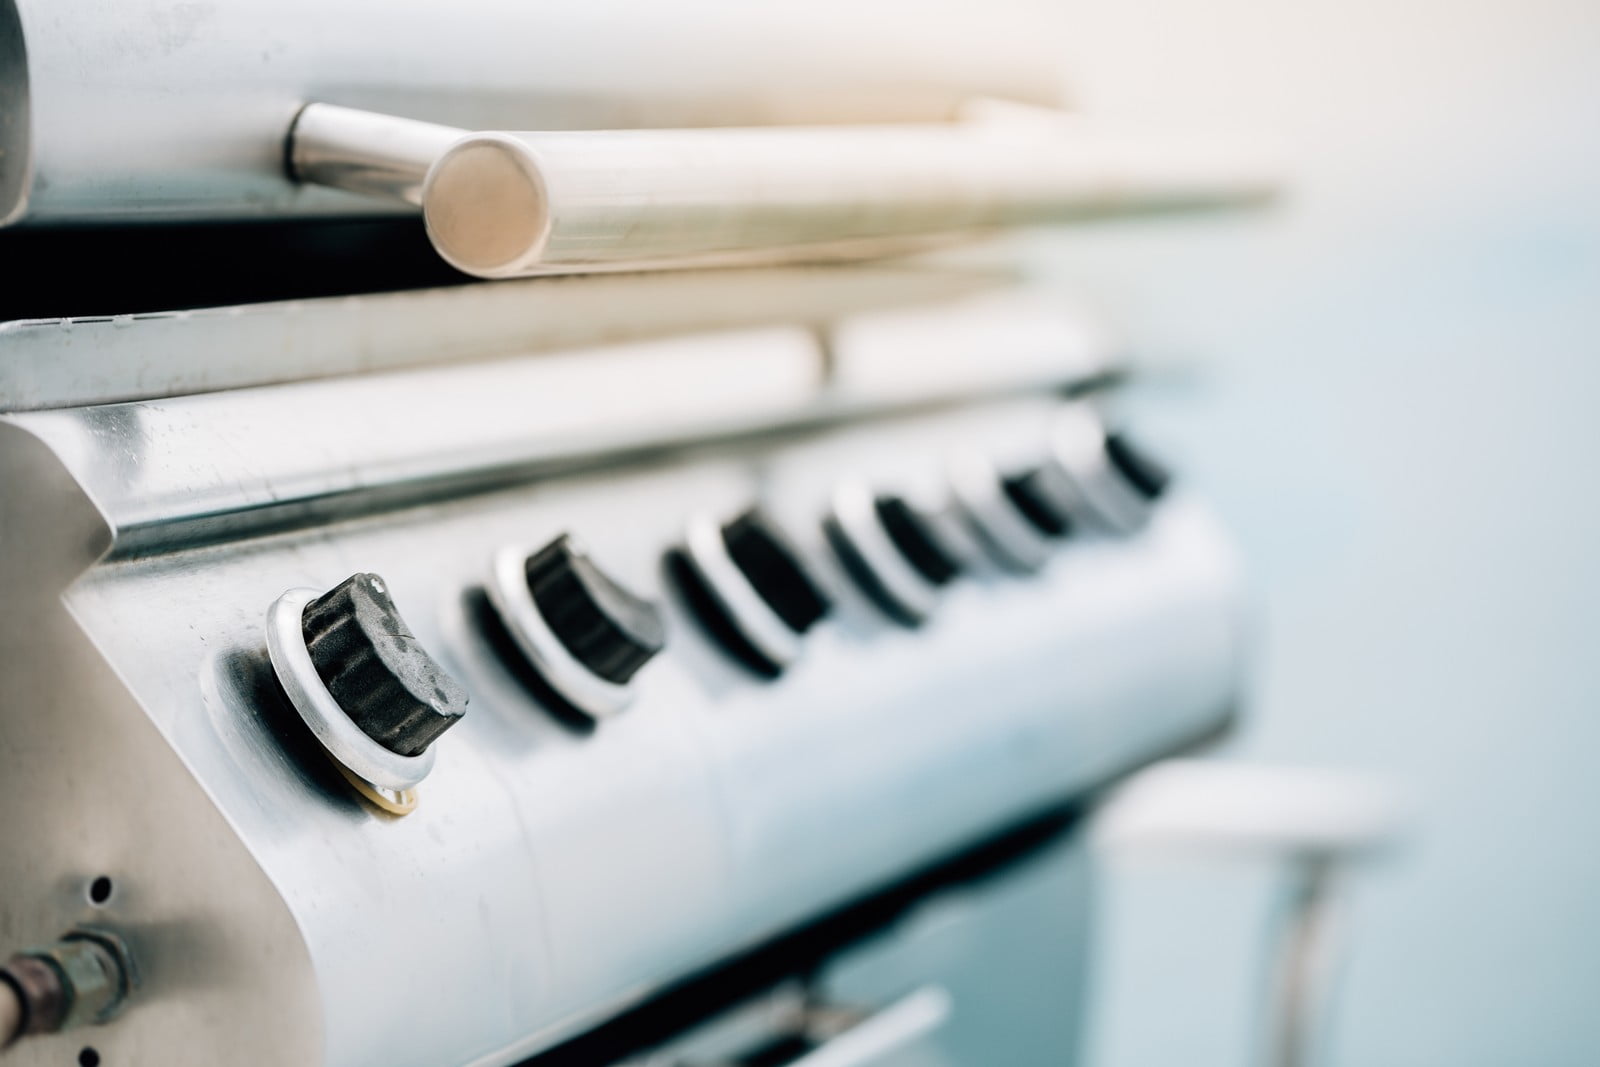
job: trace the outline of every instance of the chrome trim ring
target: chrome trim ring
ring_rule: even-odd
[[[958,455],[950,462],[947,474],[953,497],[993,558],[1004,567],[1019,573],[1037,572],[1049,558],[1051,545],[1043,535],[1034,530],[1005,494],[1000,475],[989,460],[980,454],[973,452]]]
[[[1072,494],[1085,506],[1091,521],[1113,534],[1128,535],[1143,529],[1152,508],[1115,470],[1105,452],[1105,431],[1099,417],[1082,407],[1061,412],[1050,429],[1049,442],[1050,456],[1064,475]]]
[[[937,588],[917,573],[894,545],[878,517],[872,491],[864,482],[848,481],[838,486],[833,496],[830,516],[835,528],[868,571],[892,606],[913,624],[921,622],[930,615],[937,603]]]
[[[366,735],[345,713],[319,676],[304,640],[302,617],[307,605],[322,594],[310,588],[295,588],[284,593],[268,609],[266,625],[267,648],[275,673],[291,704],[330,756],[359,779],[377,788],[401,792],[414,788],[431,772],[435,761],[435,750],[431,747],[412,757],[395,753]]]
[[[533,667],[558,695],[580,711],[598,718],[608,717],[625,709],[632,701],[634,692],[631,686],[614,683],[596,674],[574,656],[547,623],[528,589],[525,567],[531,550],[515,545],[501,548],[493,558],[490,577],[485,589],[488,599],[517,645]]]
[[[770,606],[729,554],[718,523],[707,515],[696,515],[687,524],[684,540],[685,551],[709,591],[742,637],[763,657],[777,668],[787,667],[799,657],[801,646],[798,636]]]

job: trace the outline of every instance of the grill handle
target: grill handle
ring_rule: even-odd
[[[1269,198],[1278,186],[1273,170],[1252,155],[1213,141],[1154,139],[1110,133],[1053,112],[1006,104],[981,105],[967,121],[918,125],[538,132],[472,132],[315,102],[302,110],[289,134],[288,165],[295,179],[420,204],[433,245],[446,260],[467,273],[488,278],[658,267],[728,265],[803,259],[860,258],[896,253],[1006,227],[1073,221],[1116,214],[1255,204]]]

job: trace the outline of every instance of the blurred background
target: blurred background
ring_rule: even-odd
[[[1600,425],[1600,4],[1548,0],[1267,3],[1076,3],[1070,45],[1075,98],[1098,116],[1268,135],[1292,166],[1291,197],[1264,218],[1162,221],[1075,231],[1040,260],[1109,311],[1155,374],[1131,399],[1142,427],[1217,502],[1251,562],[1260,618],[1251,707],[1225,754],[1242,759],[1371,770],[1405,787],[1412,823],[1406,847],[1360,882],[1351,950],[1328,1036],[1332,1064],[1590,1064],[1600,1058],[1600,851],[1594,846],[1599,794],[1600,509],[1592,499]],[[1233,1064],[1247,1061],[1258,964],[1223,947],[1251,937],[1274,892],[1268,868],[1199,865],[1166,857],[1115,862],[1097,935],[1105,980],[1093,989],[1091,1061],[1101,1067],[1159,1063]]]

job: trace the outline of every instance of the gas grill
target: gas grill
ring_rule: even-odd
[[[1239,696],[1243,616],[1237,559],[1207,505],[1119,419],[1113,392],[1130,371],[1107,325],[1035,276],[1007,232],[1117,213],[1251,204],[1271,191],[1260,165],[1208,141],[1130,137],[1061,113],[1048,7],[1014,1],[933,13],[907,7],[592,4],[317,5],[0,2],[2,253],[16,277],[0,336],[1,595],[0,946],[19,952],[0,974],[7,1064],[782,1064],[799,1067],[1071,1062],[1078,1027],[1091,888],[1081,818],[1124,775],[1225,732]]]

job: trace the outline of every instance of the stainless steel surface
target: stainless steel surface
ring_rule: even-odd
[[[951,1000],[948,992],[936,985],[917,990],[881,1009],[782,1067],[883,1067],[889,1058],[905,1051],[907,1047],[926,1038],[946,1023],[951,1015]]]
[[[1190,154],[1146,142],[1044,129],[991,131],[969,124],[935,126],[565,132],[474,133],[458,140],[432,165],[424,183],[421,201],[428,233],[439,255],[458,269],[485,278],[648,267],[880,256],[925,247],[930,238],[969,237],[990,230],[1135,212],[1260,203],[1276,188],[1276,177],[1251,159],[1237,159],[1208,145]]]
[[[617,684],[597,675],[575,657],[548,624],[529,592],[526,562],[537,546],[510,545],[495,551],[485,590],[487,597],[520,650],[538,672],[562,697],[579,710],[598,718],[614,715],[627,708],[634,698],[635,690],[631,684]]]
[[[107,318],[25,320],[0,323],[0,410],[15,411],[149,399],[370,372],[452,364],[721,329],[732,330],[799,322],[818,330],[872,309],[943,302],[955,313],[970,305],[1004,352],[1072,357],[1104,348],[1080,317],[1012,303],[1003,309],[964,299],[1014,281],[1005,270],[928,266],[858,265],[847,268],[802,267],[558,278]]]
[[[374,497],[424,499],[461,485],[516,481],[540,470],[628,450],[703,437],[732,427],[753,428],[805,408],[817,391],[818,355],[813,335],[793,327],[622,346],[605,353],[583,352],[209,394],[145,402],[10,415],[66,454],[84,457],[83,483],[116,530],[118,552],[153,551],[371,506]],[[195,455],[236,456],[236,462],[196,466]],[[631,384],[625,391],[611,387],[620,376]]]
[[[850,366],[877,358],[877,347],[857,344],[829,361],[812,330],[776,327],[448,367],[9,416],[66,455],[81,457],[84,485],[115,531],[117,554],[157,551],[350,513],[381,503],[425,500],[470,487],[515,483],[534,475],[592,464],[599,458],[696,442],[949,404],[1052,391],[1092,379],[1105,368],[1104,350],[1082,342],[1041,354],[1034,339],[1009,327],[981,350],[990,373],[987,391],[973,384],[970,368],[944,374],[931,360],[927,372],[893,384],[851,375]],[[236,456],[234,465],[196,466],[195,454]],[[879,331],[878,344],[893,345],[893,331]],[[992,319],[1004,321],[1004,309],[991,308]]]
[[[312,103],[297,114],[287,136],[287,165],[293,179],[365,195],[393,198],[415,205],[421,205],[423,180],[431,166],[464,132],[455,128],[332,105]]]
[[[804,1023],[811,1005],[804,982],[795,978],[744,1000],[706,1020],[698,1021],[685,1032],[674,1035],[669,1042],[615,1064],[610,1067],[676,1067],[681,1064],[719,1064],[745,1056],[752,1050],[764,1047],[781,1035],[795,1033]]]
[[[15,976],[22,961],[41,961],[59,981],[59,1016],[43,1026],[30,1009],[26,1028],[33,1033],[56,1032],[109,1022],[121,1012],[138,984],[135,964],[123,938],[104,928],[77,927],[51,944],[25,951],[20,962],[15,958],[7,964],[8,977]]]
[[[1094,947],[1094,931],[1103,914],[1097,871],[1081,834],[1073,833],[972,891],[947,893],[930,899],[897,923],[891,933],[845,951],[821,969],[811,995],[825,1003],[885,1003],[927,984],[936,984],[950,995],[949,1021],[887,1067],[976,1067],[993,1063],[1011,1067],[1063,1067],[1092,1064],[1085,1041],[1085,1005],[1101,965]]]
[[[966,1067],[1002,1061],[1007,1067],[1057,1067],[1083,1063],[1082,1005],[1092,963],[1089,943],[1091,924],[1098,911],[1095,881],[1082,836],[1070,831],[1030,857],[989,876],[979,888],[966,887],[931,895],[881,933],[836,953],[819,971],[741,1004],[664,1045],[627,1061],[625,1067],[700,1067],[748,1062],[752,1050],[769,1049],[784,1035],[833,1032],[873,1014],[871,1006],[894,1006],[916,996],[920,1010],[948,1006],[940,1022],[872,1061],[874,1067]],[[933,1004],[922,999],[935,990]]]
[[[865,577],[878,587],[875,591],[885,598],[894,614],[909,624],[919,624],[929,616],[938,602],[939,590],[914,569],[891,541],[876,513],[872,488],[862,480],[852,478],[841,483],[833,493],[829,515],[834,530],[867,573]]]
[[[1022,573],[1032,573],[1045,564],[1052,547],[1043,535],[1031,528],[1024,517],[1011,505],[1002,488],[1001,474],[986,456],[968,451],[959,454],[949,463],[948,474],[951,491],[967,519],[978,532],[983,543],[1003,566]]]
[[[0,425],[0,480],[6,485],[6,506],[0,509],[0,590],[8,606],[0,630],[6,665],[6,700],[0,704],[0,804],[11,816],[0,841],[0,945],[25,946],[44,942],[87,920],[122,930],[140,963],[143,982],[137,1008],[85,1041],[84,1032],[34,1037],[8,1052],[9,1062],[55,1066],[73,1062],[86,1044],[104,1051],[109,1062],[238,1062],[240,1049],[266,1048],[286,1063],[315,1063],[321,1054],[321,1021],[305,943],[290,911],[223,813],[63,603],[60,594],[110,546],[110,530],[56,456],[36,439],[12,426]],[[113,879],[115,889],[104,904],[91,903],[87,888],[101,875]],[[172,1035],[182,1035],[181,1049],[172,1048]]]
[[[1069,439],[1053,437],[1066,491],[1105,514],[1102,535],[1030,542],[995,473],[1044,450],[1062,405],[1114,380],[1113,339],[1045,292],[993,295],[1017,280],[1002,243],[940,251],[949,240],[1129,210],[1257,202],[1276,176],[1220,141],[1144,140],[1063,116],[1053,1],[773,0],[391,3],[122,0],[0,0],[0,224],[36,228],[7,240],[62,259],[130,246],[128,223],[197,222],[217,249],[257,222],[394,214],[348,231],[398,236],[395,273],[350,271],[350,289],[445,279],[424,245],[413,276],[399,242],[427,230],[449,261],[484,277],[676,267],[682,274],[485,285],[95,320],[66,284],[28,292],[77,318],[0,324],[0,665],[7,679],[0,717],[0,947],[44,943],[66,930],[113,930],[140,967],[139,994],[113,1023],[9,1049],[17,1064],[510,1065],[713,977],[747,996],[740,962],[775,953],[813,1048],[791,1067],[943,1067],[985,1061],[1007,1029],[1020,1064],[1074,1023],[1088,890],[1068,816],[1134,768],[1225,729],[1238,701],[1241,585],[1232,546],[1205,506],[1181,487],[1133,512],[1105,462],[1087,473]],[[313,589],[380,572],[429,658],[467,691],[467,715],[421,757],[399,757],[367,739],[331,697],[305,650],[301,615]],[[624,687],[591,674],[528,593],[525,547],[563,536],[585,544],[623,587],[660,606],[666,647]],[[833,596],[801,645],[729,556],[716,521],[758,503]],[[967,566],[937,592],[889,537],[873,491],[901,492]],[[740,664],[669,575],[680,546],[777,679]],[[92,297],[142,308],[239,296],[205,286],[209,252],[137,301],[116,275]],[[343,273],[304,279],[286,262],[239,256],[240,278],[292,292],[343,292]],[[1015,1010],[1016,998],[974,982],[1004,958],[1010,979],[1060,991],[1060,1013]],[[326,248],[330,226],[286,226],[260,248]],[[901,263],[707,270],[915,251]],[[846,573],[858,557],[882,588],[876,601]]]
[[[707,588],[738,632],[763,657],[774,666],[781,669],[793,663],[801,653],[800,638],[767,603],[730,556],[718,521],[710,515],[694,515],[686,525],[682,546],[688,558]]]
[[[316,102],[301,112],[290,135],[290,164],[300,180],[420,203],[434,247],[453,267],[484,278],[507,278],[540,274],[824,258],[864,258],[925,246],[929,239],[1122,213],[1258,203],[1274,193],[1279,177],[1264,161],[1225,143],[1132,136],[1058,118],[889,126],[501,132],[453,130]]]
[[[950,1021],[952,1010],[950,994],[938,985],[927,985],[897,994],[881,1007],[869,1008],[824,1003],[799,980],[740,1005],[661,1048],[611,1067],[727,1067],[754,1062],[780,1067],[908,1067],[925,1064],[931,1038]],[[773,1053],[775,1044],[788,1041],[803,1049],[780,1061]]]
[[[307,605],[321,594],[315,589],[299,588],[290,589],[273,601],[266,615],[265,642],[275,676],[298,715],[332,758],[370,785],[398,793],[413,789],[432,771],[437,751],[431,746],[412,757],[391,751],[366,735],[344,711],[320,678],[305,643],[301,621]]]
[[[0,204],[0,219],[20,214],[28,180],[15,169],[32,157],[32,187],[23,218],[40,222],[126,219],[267,218],[389,211],[385,203],[297,185],[283,175],[284,134],[303,103],[318,100],[470,128],[579,129],[784,123],[931,121],[949,118],[961,100],[984,95],[1053,105],[1061,97],[1059,7],[1036,0],[941,5],[936,11],[906,0],[863,5],[841,0],[777,0],[757,6],[726,0],[651,5],[605,0],[575,6],[548,0],[509,5],[492,0],[468,0],[444,6],[424,0],[397,0],[378,10],[361,4],[258,0],[176,6],[161,0],[3,0],[4,16],[20,21],[27,65],[3,64],[5,83],[27,85],[29,109],[0,133],[7,202]]]
[[[968,582],[949,591],[921,631],[901,631],[849,593],[778,687],[761,683],[728,661],[661,585],[659,557],[694,512],[729,513],[759,495],[788,531],[810,531],[800,547],[844,590],[816,526],[841,471],[897,482],[936,472],[951,441],[994,452],[1043,433],[1052,405],[1032,400],[876,424],[512,488],[256,540],[113,561],[88,569],[59,603],[42,596],[33,693],[50,678],[51,701],[127,722],[112,735],[144,730],[173,763],[146,792],[195,783],[184,817],[221,816],[228,847],[138,814],[140,850],[176,853],[175,874],[155,879],[123,849],[105,859],[128,917],[249,905],[218,937],[252,946],[209,999],[213,1030],[175,1023],[170,1012],[198,1006],[172,993],[171,963],[158,968],[148,1002],[106,1032],[101,1051],[122,1061],[217,1062],[210,1034],[244,1034],[267,1018],[285,1032],[228,1046],[280,1062],[508,1063],[692,970],[1177,743],[1215,728],[1232,703],[1238,641],[1235,563],[1217,528],[1196,503],[1177,493],[1137,537],[1074,546],[1033,579]],[[323,585],[357,569],[376,569],[405,604],[436,606],[408,619],[422,643],[471,691],[471,712],[441,749],[423,804],[400,821],[377,816],[312,759],[283,744],[261,644],[260,613],[286,587]],[[583,736],[557,723],[524,691],[476,626],[468,595],[493,549],[569,529],[584,537],[630,587],[668,600],[669,651],[638,677],[636,707]],[[59,901],[61,872],[103,865],[53,858],[87,826],[120,822],[66,791],[8,848],[41,862],[0,862],[0,897]],[[111,531],[69,482],[49,507],[6,512],[25,548],[66,529],[51,513],[72,506],[95,519],[103,552]],[[85,474],[126,451],[126,441],[102,432],[63,457]],[[33,470],[58,461],[13,423],[5,455]],[[240,452],[190,451],[190,479],[239,469]],[[223,871],[231,847],[247,849],[268,900],[250,898],[251,879]],[[36,776],[7,773],[0,794],[18,810]],[[97,701],[86,687],[113,670],[126,697]],[[8,703],[7,744],[36,722]],[[94,651],[63,638],[60,626],[82,627]],[[36,941],[39,915],[9,933]],[[322,1031],[321,1052],[289,1040]],[[79,556],[55,588],[89,563]],[[7,750],[8,769],[28,748]]]
[[[1120,535],[1136,531],[1148,518],[1151,506],[1112,467],[1105,448],[1105,428],[1093,410],[1082,404],[1066,409],[1055,421],[1049,435],[1050,456],[1056,472],[1065,478],[1052,484],[1065,495],[1069,513],[1100,529]]]

